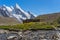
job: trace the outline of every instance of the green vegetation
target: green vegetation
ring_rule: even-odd
[[[41,29],[44,30],[45,29],[46,30],[46,29],[54,29],[54,27],[57,27],[58,25],[60,25],[60,23],[59,23],[60,21],[59,22],[60,18],[54,21],[52,23],[51,22],[30,22],[30,23],[24,23],[24,24],[16,24],[16,25],[0,25],[0,29],[6,29],[6,30],[31,30],[31,29]],[[52,26],[52,25],[54,25]],[[53,27],[53,26],[55,26]]]
[[[16,29],[20,30],[24,30],[37,29],[52,29],[53,28],[50,24],[43,22],[29,22],[31,23],[27,23],[15,25],[9,25],[3,26],[5,25],[0,26],[0,29],[7,29],[10,30],[8,29],[13,30],[18,30]]]

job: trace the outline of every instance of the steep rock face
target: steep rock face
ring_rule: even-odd
[[[0,9],[0,16],[9,17],[13,17],[17,19],[18,21],[22,23],[23,21],[21,20],[31,19],[35,17],[35,16],[30,13],[31,12],[26,12],[23,10],[21,8],[17,3],[14,8],[13,6],[9,7],[5,5],[1,6]]]
[[[9,17],[9,14],[6,13],[8,13],[7,9],[3,6],[1,7],[0,8],[0,16]]]
[[[31,19],[33,19],[35,16],[31,14],[32,13],[28,11],[29,14]]]

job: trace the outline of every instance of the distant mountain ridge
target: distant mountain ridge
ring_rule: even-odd
[[[21,23],[24,21],[22,20],[31,19],[35,18],[36,17],[29,12],[26,12],[23,10],[21,8],[17,3],[14,8],[12,5],[11,7],[5,6],[7,5],[0,6],[0,16],[9,17],[17,18],[16,19]]]
[[[52,22],[60,17],[60,12],[56,13],[49,14],[41,15],[40,15],[36,17],[36,19],[40,19],[40,22]]]

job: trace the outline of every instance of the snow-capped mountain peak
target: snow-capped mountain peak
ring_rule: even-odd
[[[21,9],[20,7],[16,2],[16,8]]]
[[[5,5],[3,6],[7,8],[6,9],[10,12],[13,10],[9,7]]]
[[[24,15],[26,15],[27,19],[30,19],[30,17],[29,13],[26,12],[22,9],[21,8],[16,2],[16,8],[20,10],[22,12],[23,12]]]
[[[3,8],[1,9],[6,10],[5,6],[7,5],[3,5]]]
[[[23,20],[30,19],[34,18],[34,15],[32,15],[30,12],[27,12],[23,10],[21,7],[16,3],[15,7],[11,6],[10,7],[5,5],[4,5],[2,7],[0,7],[0,14],[2,14],[3,16],[12,17],[16,18],[18,21],[20,21],[22,24]],[[2,9],[1,9],[2,8]]]

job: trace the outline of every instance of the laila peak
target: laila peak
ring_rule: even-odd
[[[5,5],[1,6],[0,7],[0,16],[8,17],[12,17],[17,19],[20,23],[23,23],[23,20],[29,19],[33,19],[35,16],[30,13],[32,12],[27,11],[29,12],[24,11],[16,2],[16,5],[14,6],[10,6],[10,7]]]

